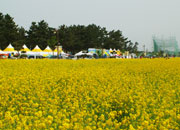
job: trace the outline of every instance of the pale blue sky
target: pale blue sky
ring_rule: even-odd
[[[40,20],[44,20],[48,22],[49,26],[57,28],[58,26],[63,24],[68,25],[76,24],[87,25],[93,23],[102,27],[105,27],[109,30],[121,30],[126,38],[127,37],[134,42],[136,41],[140,43],[139,48],[140,50],[144,44],[148,47],[148,51],[152,49],[152,36],[154,35],[167,37],[170,36],[175,36],[179,44],[180,42],[180,0],[0,0],[0,11],[4,14],[8,13],[13,17],[15,22],[19,25],[29,29],[32,21],[39,22]]]

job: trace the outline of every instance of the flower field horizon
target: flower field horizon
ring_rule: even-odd
[[[33,129],[67,130],[118,130],[122,129],[133,130],[137,129],[140,130],[180,130],[180,58],[173,58],[169,59],[159,58],[157,59],[110,59],[88,60],[50,60],[46,59],[38,60],[0,60],[0,129],[35,130]]]

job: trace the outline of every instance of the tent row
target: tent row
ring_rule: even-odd
[[[57,55],[57,47],[54,51],[48,46],[43,50],[40,49],[38,45],[37,44],[33,50],[31,50],[25,45],[23,45],[22,49],[18,52],[18,50],[17,52],[11,44],[10,44],[3,50],[4,51],[0,50],[0,54],[10,54],[15,53],[13,54],[17,53],[26,53],[28,55],[41,55],[45,56],[52,55]],[[59,49],[60,53],[65,54],[62,50],[62,48]]]
[[[118,48],[118,50],[110,48],[111,49],[99,49],[93,48],[89,48],[88,51],[89,53],[96,54],[99,52],[103,54],[104,55],[108,56],[117,55],[121,55],[122,53]]]
[[[25,45],[23,45],[22,49],[20,51],[16,51],[12,45],[10,43],[7,48],[2,51],[1,49],[0,52],[0,56],[1,56],[5,55],[9,57],[14,56],[27,56],[28,58],[31,57],[44,57],[51,58],[57,56],[57,47],[54,51],[48,46],[43,50],[40,49],[38,45],[37,44],[33,50],[31,50]],[[101,57],[105,58],[112,57],[127,57],[127,58],[131,56],[131,54],[127,51],[126,50],[123,54],[118,48],[118,50],[114,49],[102,49],[90,48],[89,47],[88,52],[85,52],[81,51],[75,54],[76,55],[67,54],[62,51],[62,47],[59,48],[59,54],[61,54],[57,57],[66,58],[70,56],[73,56],[77,58],[86,57]],[[20,54],[22,55],[19,55]],[[23,55],[24,54],[26,55]]]

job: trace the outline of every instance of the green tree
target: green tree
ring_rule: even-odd
[[[52,36],[49,40],[48,38],[48,44],[51,49],[54,50],[57,43],[57,39],[56,36]]]
[[[37,23],[35,22],[32,22],[32,24],[28,32],[26,33],[28,34],[27,39],[27,43],[28,47],[32,49],[37,45],[43,50],[44,49],[45,49],[48,44],[48,40],[51,39],[51,38],[54,34],[54,29],[49,27],[47,23],[43,20]]]
[[[3,15],[1,12],[0,15],[0,45],[1,49],[5,49],[8,45],[8,44],[12,43],[16,41],[18,36],[18,30],[17,26],[18,27],[13,20],[13,19],[9,14]]]
[[[122,51],[126,51],[129,43],[131,41],[128,41],[128,38],[126,38],[123,36],[121,31],[120,30],[114,31],[116,30],[111,30],[113,31],[108,32],[106,38],[105,36],[106,41],[105,39],[105,43],[104,47],[107,49],[111,48],[120,49]]]
[[[82,50],[87,50],[89,48],[101,48],[101,45],[104,40],[104,36],[105,36],[104,32],[106,31],[105,28],[101,28],[100,26],[96,26],[95,24],[92,24],[87,26],[81,25],[76,25],[70,26],[68,27],[64,25],[60,26],[59,31],[60,42],[63,47],[64,50],[73,52],[74,53],[75,53]]]
[[[13,45],[16,51],[17,49],[18,51],[23,48],[22,47],[25,43],[26,45],[26,31],[23,27],[19,27],[21,28],[18,28],[18,36],[16,41],[14,43],[13,41]]]
[[[137,53],[138,49],[138,47],[139,43],[137,42],[136,41],[132,49],[132,52]]]

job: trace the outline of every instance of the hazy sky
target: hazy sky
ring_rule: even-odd
[[[4,14],[8,13],[13,17],[15,22],[19,25],[29,29],[32,21],[38,22],[41,20],[45,20],[49,25],[49,26],[57,28],[59,26],[63,24],[68,25],[76,24],[87,25],[93,23],[102,27],[106,27],[108,31],[109,30],[121,30],[126,38],[127,37],[134,42],[136,41],[140,43],[139,49],[142,49],[142,46],[145,44],[149,51],[152,49],[152,36],[156,35],[160,37],[164,37],[175,36],[179,44],[180,42],[180,0],[0,0],[0,11]]]

